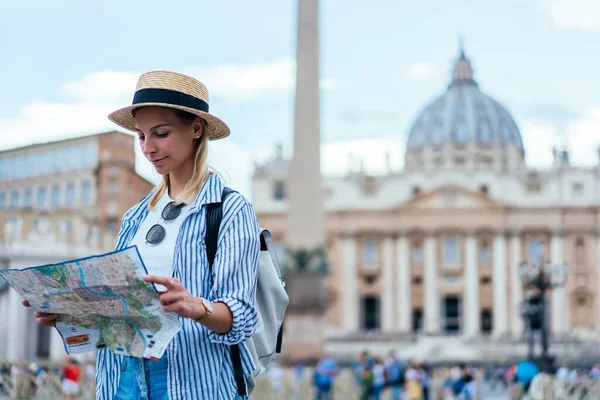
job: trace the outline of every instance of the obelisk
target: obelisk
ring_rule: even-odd
[[[286,244],[292,250],[312,250],[324,245],[324,215],[322,179],[320,165],[320,105],[319,82],[319,35],[318,0],[298,0],[297,54],[296,69],[294,140],[293,156],[288,174],[289,202]]]

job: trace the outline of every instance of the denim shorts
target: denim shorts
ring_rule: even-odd
[[[159,361],[153,361],[140,358],[130,357],[124,357],[119,384],[114,400],[169,400],[167,379],[168,361],[166,352]],[[237,396],[235,400],[246,400],[248,396]]]
[[[117,392],[114,398],[116,400],[169,400],[167,380],[168,360],[166,353],[159,361],[154,361],[133,357],[125,357],[123,362],[120,380]]]

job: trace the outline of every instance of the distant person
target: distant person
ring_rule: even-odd
[[[428,367],[424,364],[420,364],[418,371],[422,387],[423,394],[423,398],[425,399],[429,399],[430,378],[429,371]]]
[[[409,367],[405,373],[405,381],[406,395],[408,400],[423,400],[423,389],[417,364],[412,363]]]
[[[533,361],[525,360],[516,364],[515,373],[514,379],[521,384],[523,388],[523,392],[526,394],[528,391],[532,381],[539,373],[539,369]]]
[[[360,374],[360,400],[368,400],[373,398],[373,385],[375,380],[374,369],[375,362],[374,358],[370,357],[366,357],[363,367]]]
[[[63,375],[62,386],[62,400],[75,400],[79,393],[80,383],[82,376],[81,370],[78,363],[75,359],[71,357],[67,357],[65,365],[63,365],[62,370]]]
[[[208,168],[208,142],[229,137],[229,127],[220,119],[210,112],[208,91],[204,84],[189,76],[167,71],[154,71],[140,75],[132,104],[112,112],[108,118],[121,128],[135,133],[141,152],[162,178],[158,185],[123,216],[117,244],[117,251],[136,245],[149,273],[143,280],[158,286],[163,310],[177,314],[182,328],[169,345],[161,359],[157,361],[119,355],[105,348],[97,351],[96,400],[136,399],[153,400],[177,399],[224,400],[247,399],[248,389],[245,381],[257,367],[245,342],[256,330],[258,318],[255,302],[260,244],[260,233],[256,215],[250,202],[239,193],[233,192],[222,202],[225,186],[222,180]],[[222,203],[222,216],[214,262],[210,267],[205,244],[208,204]],[[40,325],[53,326],[59,315],[36,312],[36,320]]]
[[[383,361],[380,357],[376,357],[375,362],[373,366],[373,377],[374,377],[372,386],[373,400],[380,400],[381,394],[385,385],[386,380],[386,376],[385,367]]]
[[[316,388],[316,400],[333,400],[333,389],[335,378],[338,373],[338,366],[336,361],[332,356],[325,355],[320,360],[315,368],[314,375],[314,384]]]
[[[386,376],[386,386],[390,388],[391,394],[391,400],[400,400],[403,389],[404,379],[404,368],[403,364],[395,352],[391,351],[388,357],[385,362]]]

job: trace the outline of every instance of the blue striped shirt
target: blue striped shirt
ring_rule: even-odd
[[[204,184],[182,223],[175,246],[172,276],[178,279],[192,295],[228,304],[233,316],[233,327],[227,334],[219,334],[211,331],[203,325],[186,318],[179,318],[183,328],[167,348],[169,399],[235,400],[237,393],[229,345],[242,343],[240,349],[245,377],[252,372],[255,366],[244,341],[252,336],[257,326],[257,314],[254,304],[260,246],[258,222],[252,205],[239,193],[231,193],[223,203],[223,217],[218,239],[218,246],[211,277],[204,240],[206,228],[206,204],[220,202],[224,183],[213,173]],[[119,383],[124,357],[102,348],[97,354],[97,399],[108,400],[113,398]],[[124,215],[115,250],[126,248],[147,215],[152,191]]]

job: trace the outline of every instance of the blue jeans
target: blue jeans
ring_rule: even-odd
[[[166,352],[159,361],[146,360],[141,358],[129,357],[124,358],[119,385],[114,400],[169,400],[167,380],[168,360]],[[235,400],[246,400],[248,396],[237,396]]]
[[[115,400],[169,400],[167,380],[168,361],[166,353],[159,361],[144,360],[146,359],[131,357],[125,357],[121,372],[121,376],[117,392],[115,396]]]

